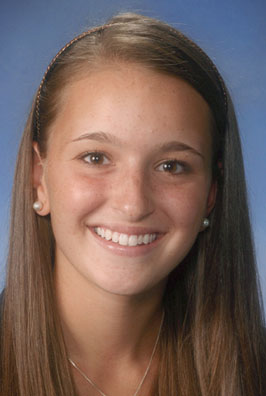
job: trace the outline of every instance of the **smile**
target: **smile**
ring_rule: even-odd
[[[113,231],[100,227],[95,227],[94,230],[95,233],[102,238],[108,241],[111,241],[120,245],[125,246],[130,246],[147,245],[151,243],[156,239],[157,239],[157,234],[155,233],[150,234],[130,235]]]

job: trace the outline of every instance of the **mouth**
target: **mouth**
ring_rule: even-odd
[[[135,247],[138,246],[144,245],[148,245],[155,241],[158,237],[158,233],[133,234],[130,234],[120,233],[116,231],[113,231],[109,229],[101,227],[94,227],[94,232],[101,238],[107,241],[110,241],[121,246]]]
[[[120,224],[113,225],[109,228],[102,224],[93,225],[88,227],[93,236],[95,241],[103,248],[106,249],[113,254],[120,256],[131,257],[135,257],[146,256],[146,255],[156,251],[156,247],[160,244],[167,232],[163,232],[153,227],[143,227],[122,225]]]

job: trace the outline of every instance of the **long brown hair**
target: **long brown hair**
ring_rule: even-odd
[[[213,137],[213,173],[218,189],[216,204],[210,217],[211,227],[205,232],[200,234],[188,255],[170,275],[164,298],[166,316],[160,345],[161,361],[156,393],[161,396],[262,396],[266,390],[265,379],[265,338],[263,332],[263,316],[248,211],[243,163],[237,123],[232,103],[223,81],[213,63],[199,47],[181,33],[166,24],[153,19],[134,14],[123,14],[115,17],[106,25],[85,33],[75,39],[56,56],[47,71],[34,100],[19,150],[13,193],[10,242],[1,332],[0,394],[4,396],[75,396],[75,390],[67,360],[66,350],[56,307],[52,281],[54,242],[49,217],[38,217],[33,211],[34,192],[32,180],[32,141],[38,141],[42,156],[46,155],[47,131],[57,115],[61,90],[64,85],[102,66],[114,62],[135,62],[162,73],[166,73],[186,80],[200,93],[210,106],[214,118]]]

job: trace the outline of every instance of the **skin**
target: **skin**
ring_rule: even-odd
[[[61,109],[49,131],[48,150],[45,158],[40,158],[38,144],[34,144],[35,155],[34,180],[37,197],[44,204],[38,215],[44,216],[50,214],[56,242],[55,281],[59,310],[69,356],[109,395],[133,394],[147,366],[157,334],[162,314],[161,301],[168,275],[182,260],[191,248],[199,232],[203,231],[202,221],[214,207],[216,188],[212,181],[211,164],[211,115],[207,103],[190,85],[180,79],[160,74],[137,65],[121,64],[104,68],[66,86],[61,98]],[[98,226],[129,234],[159,233],[157,240],[151,245],[136,247],[123,247],[106,241],[95,234],[94,228]],[[80,395],[91,394],[99,395],[74,369],[73,374]],[[149,375],[143,385],[141,394],[150,395],[159,357],[155,356]],[[93,156],[87,153],[100,153],[99,163],[92,162]],[[163,167],[167,162],[170,172]]]

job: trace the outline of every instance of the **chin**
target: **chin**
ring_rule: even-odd
[[[158,292],[164,289],[167,279],[164,279],[157,282],[151,282],[151,279],[147,280],[142,279],[142,280],[131,279],[125,278],[120,277],[119,279],[115,279],[112,281],[109,279],[104,280],[102,278],[101,281],[97,282],[97,286],[102,290],[108,293],[119,296],[136,296],[144,294]]]

